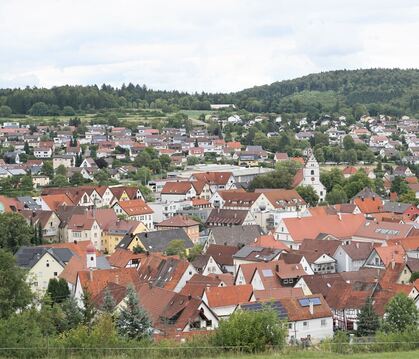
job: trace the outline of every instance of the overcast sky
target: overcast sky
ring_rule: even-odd
[[[69,84],[97,84],[108,83],[116,86],[130,82],[143,84],[156,89],[174,89],[192,91],[232,91],[325,70],[379,67],[395,67],[406,68],[419,67],[419,0],[413,0],[157,0],[0,0],[0,87],[46,86]]]

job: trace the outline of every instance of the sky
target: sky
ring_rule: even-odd
[[[49,87],[67,84],[76,85],[100,84],[105,83],[118,87],[123,83],[146,84],[148,88],[187,91],[228,92],[328,70],[384,67],[413,68],[419,67],[419,0],[172,0],[0,0],[0,88],[30,86]]]

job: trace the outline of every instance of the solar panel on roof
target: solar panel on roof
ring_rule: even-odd
[[[306,307],[310,305],[310,301],[313,305],[320,305],[321,303],[321,302],[320,298],[316,297],[312,298],[305,298],[299,299],[299,302],[302,307]]]

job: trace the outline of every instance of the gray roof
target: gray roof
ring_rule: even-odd
[[[17,200],[22,203],[25,207],[31,210],[34,210],[41,209],[41,207],[32,197],[28,196],[19,196],[21,197],[17,197]]]
[[[269,261],[273,260],[276,256],[282,252],[282,250],[278,249],[272,249],[264,247],[254,246],[250,246],[248,245],[243,247],[237,252],[233,255],[234,258],[243,259],[247,259],[250,255],[254,254],[254,258],[251,258],[251,260],[258,261]]]
[[[111,266],[108,261],[107,257],[103,256],[98,256],[96,259],[96,267],[99,269],[111,269]]]
[[[57,248],[35,247],[20,247],[15,256],[17,265],[21,267],[28,268],[32,268],[47,252],[52,256],[64,267],[74,254],[72,251],[66,248]]]
[[[264,234],[262,228],[258,225],[248,225],[244,226],[232,226],[214,227],[210,228],[210,232],[209,236],[211,239],[211,244],[225,244],[231,246],[241,246],[249,244],[254,243],[255,239],[259,237]]]
[[[401,214],[411,207],[411,204],[396,202],[385,202],[384,204],[383,211],[386,212],[393,212],[399,214]]]
[[[185,248],[192,248],[193,244],[191,240],[183,229],[179,228],[174,229],[164,230],[159,231],[145,232],[137,234],[137,236],[146,249],[151,252],[164,252],[171,241],[176,240],[183,240],[184,242]],[[116,247],[126,249],[134,238],[127,234],[120,242]]]

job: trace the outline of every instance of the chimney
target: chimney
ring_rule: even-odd
[[[359,248],[359,243],[357,241],[356,246],[356,248],[360,249]]]
[[[188,296],[188,297],[189,302],[192,298],[192,295],[190,293]]]
[[[391,266],[394,271],[395,266],[395,262],[394,258],[392,258],[391,265]]]
[[[115,283],[118,284],[119,284],[119,274],[116,274],[115,279]]]
[[[314,308],[313,301],[311,300],[309,300],[309,311],[312,316],[314,313]]]
[[[364,197],[363,195],[361,198],[362,203],[363,202],[365,198]]]
[[[152,281],[150,281],[152,280],[148,281],[148,286],[151,290],[152,286]]]
[[[339,221],[342,221],[342,217],[341,213],[337,213]]]
[[[92,283],[93,279],[93,269],[91,268],[89,268],[89,279]]]
[[[275,267],[275,271],[278,272],[279,272],[279,264],[276,264]]]

